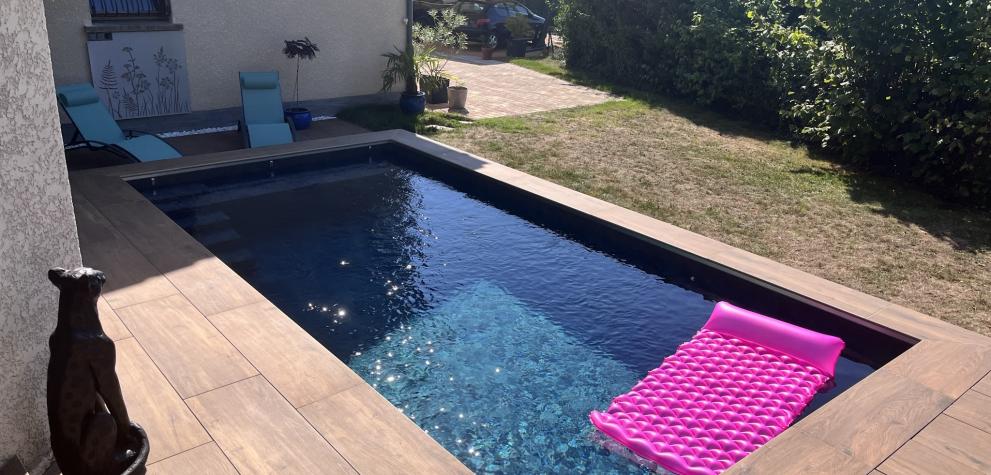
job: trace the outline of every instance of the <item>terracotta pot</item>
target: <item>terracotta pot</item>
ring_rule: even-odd
[[[467,87],[461,86],[450,86],[448,89],[448,103],[450,111],[462,111],[466,110],[466,105],[468,93]]]
[[[490,60],[493,58],[493,54],[496,48],[492,47],[484,47],[481,49],[482,55],[482,59],[486,60]]]

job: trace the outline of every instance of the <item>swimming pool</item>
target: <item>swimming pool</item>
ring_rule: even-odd
[[[603,408],[702,326],[716,300],[723,299],[847,338],[850,350],[838,366],[837,387],[814,401],[817,407],[898,353],[900,346],[880,338],[866,345],[865,329],[836,318],[822,319],[825,311],[772,292],[734,276],[523,195],[511,194],[489,183],[467,180],[431,166],[401,146],[375,148],[273,161],[139,180],[131,183],[388,398],[469,467],[480,472],[571,472],[636,473],[644,469],[600,445],[586,417],[590,409]]]

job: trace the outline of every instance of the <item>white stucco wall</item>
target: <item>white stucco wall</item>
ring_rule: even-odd
[[[301,74],[301,99],[306,100],[364,95],[378,92],[381,86],[380,74],[384,64],[383,54],[405,43],[405,4],[402,0],[172,0],[173,22],[183,25],[186,47],[192,110],[197,111],[240,106],[237,71],[278,70],[282,78],[285,101],[291,100],[295,63],[281,55],[284,40],[308,37],[322,49],[315,61],[304,63]],[[55,82],[61,84],[91,80],[83,26],[91,24],[87,0],[44,0],[51,17],[48,21],[51,39]]]
[[[52,69],[42,0],[1,0],[0,5],[0,91],[0,464],[16,454],[29,469],[36,469],[48,460],[50,452],[45,395],[48,354],[47,340],[56,323],[57,291],[47,280],[47,270],[53,266],[76,266],[81,263],[52,82]]]

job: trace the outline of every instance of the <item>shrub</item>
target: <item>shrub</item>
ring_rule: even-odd
[[[811,93],[794,101],[785,113],[794,119],[798,136],[855,161],[912,178],[931,191],[988,205],[991,194],[991,58],[988,2],[933,0],[912,1],[830,0],[814,10],[820,22],[828,26],[828,35],[816,51],[806,86]]]
[[[558,21],[568,43],[567,65],[630,86],[689,98],[697,102],[790,130],[795,137],[852,161],[913,179],[935,193],[986,206],[991,204],[991,33],[988,0],[806,0],[616,0],[562,0]]]
[[[595,0],[567,0],[558,18],[568,44],[568,65],[595,73],[613,80],[691,98],[700,103],[731,111],[745,111],[750,116],[766,122],[776,122],[784,92],[772,79],[773,65],[777,59],[775,50],[768,47],[767,40],[759,29],[753,27],[752,8],[740,1],[712,0],[677,0],[600,2]],[[778,17],[785,14],[774,1],[753,2],[763,16]]]

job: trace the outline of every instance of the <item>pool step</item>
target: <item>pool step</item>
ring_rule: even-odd
[[[226,264],[239,273],[252,272],[255,267],[255,259],[253,254],[241,245],[242,236],[230,226],[230,218],[226,213],[219,211],[211,211],[204,213],[173,213],[169,216],[185,230],[193,236]]]
[[[212,211],[205,213],[180,214],[171,216],[172,218],[179,226],[188,231],[201,229],[219,225],[229,222],[229,216],[222,212],[218,211]]]
[[[252,252],[243,248],[225,252],[218,256],[221,260],[239,274],[248,273],[252,272],[255,268],[255,259]]]
[[[206,231],[199,231],[195,233],[195,237],[205,246],[211,250],[217,248],[226,247],[240,240],[241,236],[237,232],[230,228],[223,228],[221,229]]]

